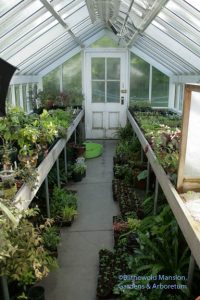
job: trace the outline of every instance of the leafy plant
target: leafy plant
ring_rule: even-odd
[[[60,238],[59,231],[57,227],[55,226],[48,226],[50,227],[45,227],[42,233],[42,237],[44,242],[44,246],[49,250],[52,251],[56,251],[57,249],[58,244],[59,244],[61,239]]]
[[[86,165],[82,163],[75,163],[73,167],[73,172],[76,174],[84,175],[84,174],[86,170]]]
[[[116,137],[121,141],[129,140],[132,139],[133,135],[133,131],[132,127],[130,123],[128,123],[125,127],[121,127],[118,129],[117,129],[116,133]]]
[[[71,221],[72,221],[75,215],[77,214],[77,210],[72,207],[66,206],[62,209],[62,221],[66,222]]]
[[[38,211],[35,209],[31,209],[21,212],[15,207],[10,205],[8,208],[10,212],[4,216],[0,214],[1,239],[0,252],[0,275],[6,275],[9,279],[17,281],[19,286],[24,287],[24,294],[26,294],[26,285],[33,284],[38,280],[40,280],[47,275],[52,267],[56,267],[57,265],[56,261],[50,256],[48,251],[44,247],[43,240],[41,234],[41,228],[39,227],[34,227],[32,223],[26,218],[28,217],[37,215]],[[18,219],[21,215],[21,218],[16,227],[15,221],[13,224],[13,217]],[[40,226],[48,226],[48,219],[45,224]],[[10,218],[10,213],[12,214],[12,218]]]

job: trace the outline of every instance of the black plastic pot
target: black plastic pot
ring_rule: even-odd
[[[80,182],[81,181],[83,176],[82,175],[82,174],[77,173],[73,173],[73,180],[76,182]]]
[[[45,291],[44,287],[40,286],[33,286],[35,287],[31,287],[29,290],[28,295],[28,299],[31,300],[45,300]]]

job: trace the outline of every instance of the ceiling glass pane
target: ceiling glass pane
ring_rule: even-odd
[[[184,0],[196,9],[200,11],[200,4],[199,0],[198,1],[196,0]]]

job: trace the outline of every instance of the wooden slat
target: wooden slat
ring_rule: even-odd
[[[181,192],[183,191],[184,177],[184,171],[185,163],[186,151],[188,135],[189,118],[191,102],[191,92],[189,89],[185,89],[184,102],[183,114],[182,123],[182,134],[180,150],[179,159],[179,164],[177,182],[177,189],[180,193]]]
[[[200,267],[200,223],[194,220],[189,212],[180,196],[166,174],[164,170],[159,163],[157,159],[155,154],[151,148],[145,137],[129,111],[128,112],[128,118],[147,156],[153,170],[169,204],[176,219],[182,232],[193,255],[199,267]]]
[[[28,185],[24,184],[17,193],[14,199],[14,202],[18,208],[22,210],[27,208],[38,191],[41,185],[50,171],[59,156],[66,144],[69,139],[83,117],[84,115],[83,109],[78,115],[69,128],[68,128],[67,132],[67,136],[64,140],[64,138],[60,139],[48,154],[46,158],[40,164],[37,169],[38,173],[38,185],[32,192],[28,186]]]

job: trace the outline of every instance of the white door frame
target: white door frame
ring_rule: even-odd
[[[102,138],[106,138],[106,136],[102,137],[101,134],[94,137],[92,135],[88,136],[88,132],[92,131],[88,128],[91,128],[91,120],[92,116],[91,111],[92,110],[91,105],[91,73],[90,66],[88,66],[88,60],[92,57],[110,57],[116,57],[120,56],[123,57],[123,62],[124,62],[123,66],[121,65],[123,76],[123,87],[122,85],[122,81],[121,79],[120,94],[120,101],[122,96],[124,99],[124,104],[122,107],[121,103],[107,103],[111,106],[114,107],[115,104],[119,111],[120,109],[121,119],[120,124],[122,127],[125,126],[127,120],[126,113],[128,105],[129,97],[129,64],[128,66],[129,58],[129,53],[127,49],[122,49],[100,48],[96,49],[91,48],[84,50],[84,56],[83,54],[84,59],[83,86],[83,92],[85,96],[85,112],[86,138]],[[103,111],[104,110],[103,105],[104,107],[105,103],[99,105]],[[122,92],[126,89],[126,93]],[[118,108],[120,104],[121,109]],[[113,139],[115,137],[112,135]]]

